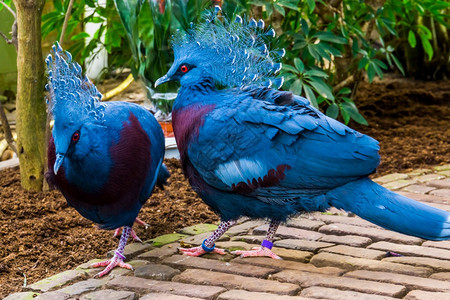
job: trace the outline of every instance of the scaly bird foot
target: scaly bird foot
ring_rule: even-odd
[[[227,254],[225,249],[215,248],[210,252],[205,251],[201,246],[197,246],[199,247],[187,248],[178,248],[179,251],[183,254],[189,256],[200,256],[206,253],[215,253],[223,255]]]
[[[118,256],[114,255],[114,257],[108,260],[96,263],[91,264],[91,268],[103,267],[107,267],[104,270],[98,273],[93,277],[95,278],[99,278],[107,274],[114,268],[117,266],[123,268],[131,270],[133,270],[133,268],[130,264],[124,263],[123,259]]]
[[[274,259],[281,259],[279,260],[283,259],[274,253],[269,249],[265,247],[255,247],[250,250],[251,251],[239,250],[233,251],[230,253],[234,254],[239,255],[242,257],[270,257]]]
[[[133,229],[131,229],[130,234],[134,241],[138,242],[143,243],[143,242],[137,235]],[[114,237],[119,237],[121,233],[121,229],[123,228],[117,228],[114,233]]]

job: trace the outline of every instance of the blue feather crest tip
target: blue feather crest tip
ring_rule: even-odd
[[[68,51],[64,51],[57,41],[52,47],[51,53],[47,57],[45,61],[47,66],[48,82],[45,87],[49,94],[47,98],[48,107],[55,119],[58,118],[77,121],[93,117],[99,122],[103,120],[105,104],[101,102],[102,95],[97,89],[95,85],[89,80],[87,76],[83,75],[81,66],[76,62],[72,61],[72,56]]]
[[[210,76],[222,87],[244,87],[254,85],[266,85],[270,82],[273,88],[281,88],[275,84],[284,80],[275,80],[281,68],[281,60],[286,50],[274,47],[275,41],[275,30],[271,28],[266,28],[263,20],[256,20],[252,18],[247,20],[239,15],[229,20],[220,10],[216,9],[204,15],[203,21],[184,32],[179,31],[172,38],[172,44],[175,54],[175,60],[189,60],[196,64],[203,66],[205,71]]]

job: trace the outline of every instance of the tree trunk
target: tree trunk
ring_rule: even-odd
[[[44,65],[41,47],[41,15],[45,0],[13,0],[17,11],[18,41],[17,70],[18,70],[16,111],[17,113],[16,128],[18,137],[17,144],[17,149],[20,162],[20,170],[22,187],[28,190],[37,191],[42,190],[44,178],[45,148],[45,135],[46,109],[43,90],[44,84]]]

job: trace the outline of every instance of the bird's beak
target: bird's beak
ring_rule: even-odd
[[[57,175],[57,173],[62,164],[64,160],[65,156],[64,154],[57,153],[56,156],[56,158],[53,169],[55,175]]]
[[[155,84],[155,88],[163,83],[167,82],[171,80],[171,79],[167,74],[162,77],[156,80]]]

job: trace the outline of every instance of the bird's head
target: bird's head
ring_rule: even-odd
[[[276,74],[281,70],[281,63],[279,62],[285,53],[284,49],[270,49],[268,45],[272,45],[275,34],[274,29],[265,29],[263,20],[257,21],[253,19],[246,21],[238,15],[233,22],[223,17],[219,17],[220,8],[216,6],[215,11],[208,13],[200,24],[194,25],[186,32],[178,32],[171,38],[175,56],[174,62],[166,75],[160,78],[155,82],[155,86],[172,80],[179,81],[182,86],[201,82],[203,78],[211,78],[218,87],[242,87],[252,85],[272,86],[277,88],[281,87],[282,78],[276,78]]]
[[[53,168],[54,173],[57,174],[65,159],[68,159],[72,161],[80,161],[90,153],[97,145],[98,138],[104,131],[103,126],[86,120],[86,122],[55,122],[52,133],[55,148],[56,158]]]
[[[65,158],[69,158],[80,159],[88,154],[93,145],[93,137],[98,134],[103,125],[104,119],[104,112],[106,105],[100,101],[102,96],[98,91],[94,84],[85,76],[83,76],[80,65],[73,61],[70,53],[62,50],[57,42],[52,48],[52,53],[48,55],[46,60],[48,72],[48,84],[45,86],[49,94],[47,99],[49,108],[54,120],[54,125],[52,134],[55,145],[56,155],[56,159],[53,170],[56,175]]]

